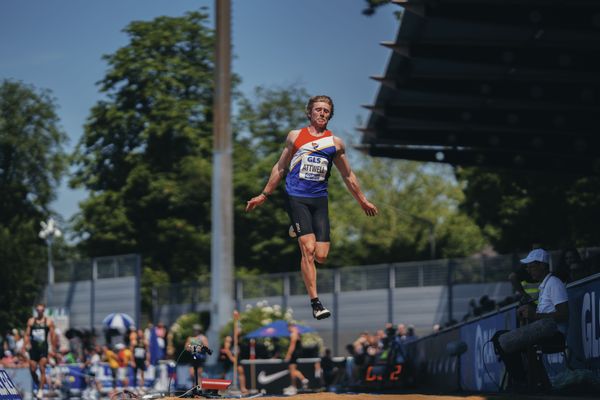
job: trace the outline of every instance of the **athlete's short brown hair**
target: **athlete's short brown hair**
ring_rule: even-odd
[[[331,112],[329,118],[329,120],[333,117],[334,113],[334,105],[332,100],[329,96],[323,95],[318,95],[310,98],[306,106],[306,113],[308,118],[310,119],[310,114],[312,110],[314,103],[319,102],[324,102],[329,104],[331,108]]]

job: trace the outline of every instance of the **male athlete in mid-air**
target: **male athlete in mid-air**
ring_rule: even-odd
[[[306,107],[307,116],[310,122],[308,126],[298,130],[289,131],[285,146],[278,161],[273,167],[268,181],[261,194],[248,200],[245,211],[250,211],[264,203],[276,188],[282,178],[286,175],[287,208],[292,224],[293,233],[297,236],[302,256],[301,263],[302,276],[310,298],[314,318],[321,319],[328,318],[331,314],[320,302],[317,292],[315,261],[321,264],[325,263],[330,247],[330,227],[328,213],[328,181],[333,163],[340,172],[346,186],[368,216],[378,215],[378,208],[368,201],[360,188],[359,183],[348,162],[343,141],[328,130],[327,125],[334,113],[334,105],[330,97],[321,95],[310,98]]]

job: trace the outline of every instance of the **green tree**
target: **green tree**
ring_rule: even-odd
[[[429,221],[435,226],[436,258],[465,256],[481,250],[486,243],[479,227],[458,208],[464,199],[460,183],[455,180],[450,169],[444,166],[390,159],[363,158],[355,170],[365,194],[379,208],[380,214],[374,218],[367,218],[341,182],[340,174],[332,174],[330,213],[332,221],[332,245],[330,257],[331,264],[338,266],[383,263],[430,258],[429,224],[424,221]]]
[[[492,171],[476,168],[457,169],[457,176],[464,181],[466,198],[462,207],[479,225],[487,238],[499,252],[521,251],[528,250],[533,242],[540,243],[549,249],[570,245],[582,246],[595,245],[600,241],[600,235],[594,222],[600,220],[600,179],[596,177],[584,177],[516,171]]]
[[[214,37],[207,14],[202,12],[190,12],[181,17],[160,17],[153,20],[132,22],[123,30],[129,37],[129,44],[104,57],[109,67],[105,77],[99,82],[100,90],[106,97],[92,108],[74,158],[77,171],[71,182],[72,186],[86,188],[91,194],[81,205],[81,212],[76,216],[74,228],[81,238],[81,246],[88,256],[135,252],[143,254],[145,271],[165,271],[171,281],[185,281],[207,272],[210,258],[210,197],[211,175],[213,80],[214,66],[213,57]],[[150,285],[156,279],[164,279],[164,274],[151,274]]]
[[[41,300],[41,286],[45,279],[46,254],[44,242],[38,238],[39,222],[47,218],[50,213],[49,205],[55,196],[55,191],[65,167],[65,155],[62,147],[66,140],[66,136],[59,126],[55,102],[50,93],[19,82],[5,80],[0,83],[0,276],[0,331],[4,332],[6,328],[22,326],[31,312],[31,307],[36,300]]]

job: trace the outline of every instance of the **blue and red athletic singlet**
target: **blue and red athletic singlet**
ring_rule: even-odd
[[[321,136],[313,136],[305,126],[300,132],[294,143],[294,154],[289,167],[289,172],[286,178],[286,190],[289,196],[306,197],[324,197],[328,195],[327,184],[336,150],[332,133],[328,130]]]

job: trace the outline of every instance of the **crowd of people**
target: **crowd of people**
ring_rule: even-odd
[[[346,346],[348,352],[351,357],[347,359],[345,367],[346,369],[345,374],[347,386],[359,386],[364,383],[368,367],[376,365],[389,366],[400,364],[404,364],[407,359],[406,345],[418,339],[414,326],[401,323],[396,326],[388,322],[384,329],[377,330],[375,333],[362,332],[354,342]]]
[[[87,388],[95,389],[98,394],[108,389],[102,387],[100,380],[95,378],[105,375],[105,365],[108,365],[108,376],[112,384],[113,391],[120,387],[125,388],[129,387],[144,392],[144,373],[151,364],[157,364],[159,360],[166,358],[166,329],[162,323],[156,325],[148,324],[147,329],[136,329],[132,326],[123,334],[115,335],[115,332],[107,332],[105,345],[96,344],[96,336],[91,333],[72,329],[64,333],[56,329],[53,319],[45,315],[45,304],[38,304],[35,308],[34,316],[29,319],[24,330],[13,328],[0,337],[0,343],[3,353],[0,364],[4,368],[29,368],[34,385],[35,397],[41,399],[44,395],[43,387],[53,391],[68,390],[62,368],[50,368],[47,375],[47,366],[54,367],[73,365],[80,367],[82,380]],[[111,343],[116,335],[119,339],[115,344]],[[151,347],[150,342],[154,341],[155,345]]]

